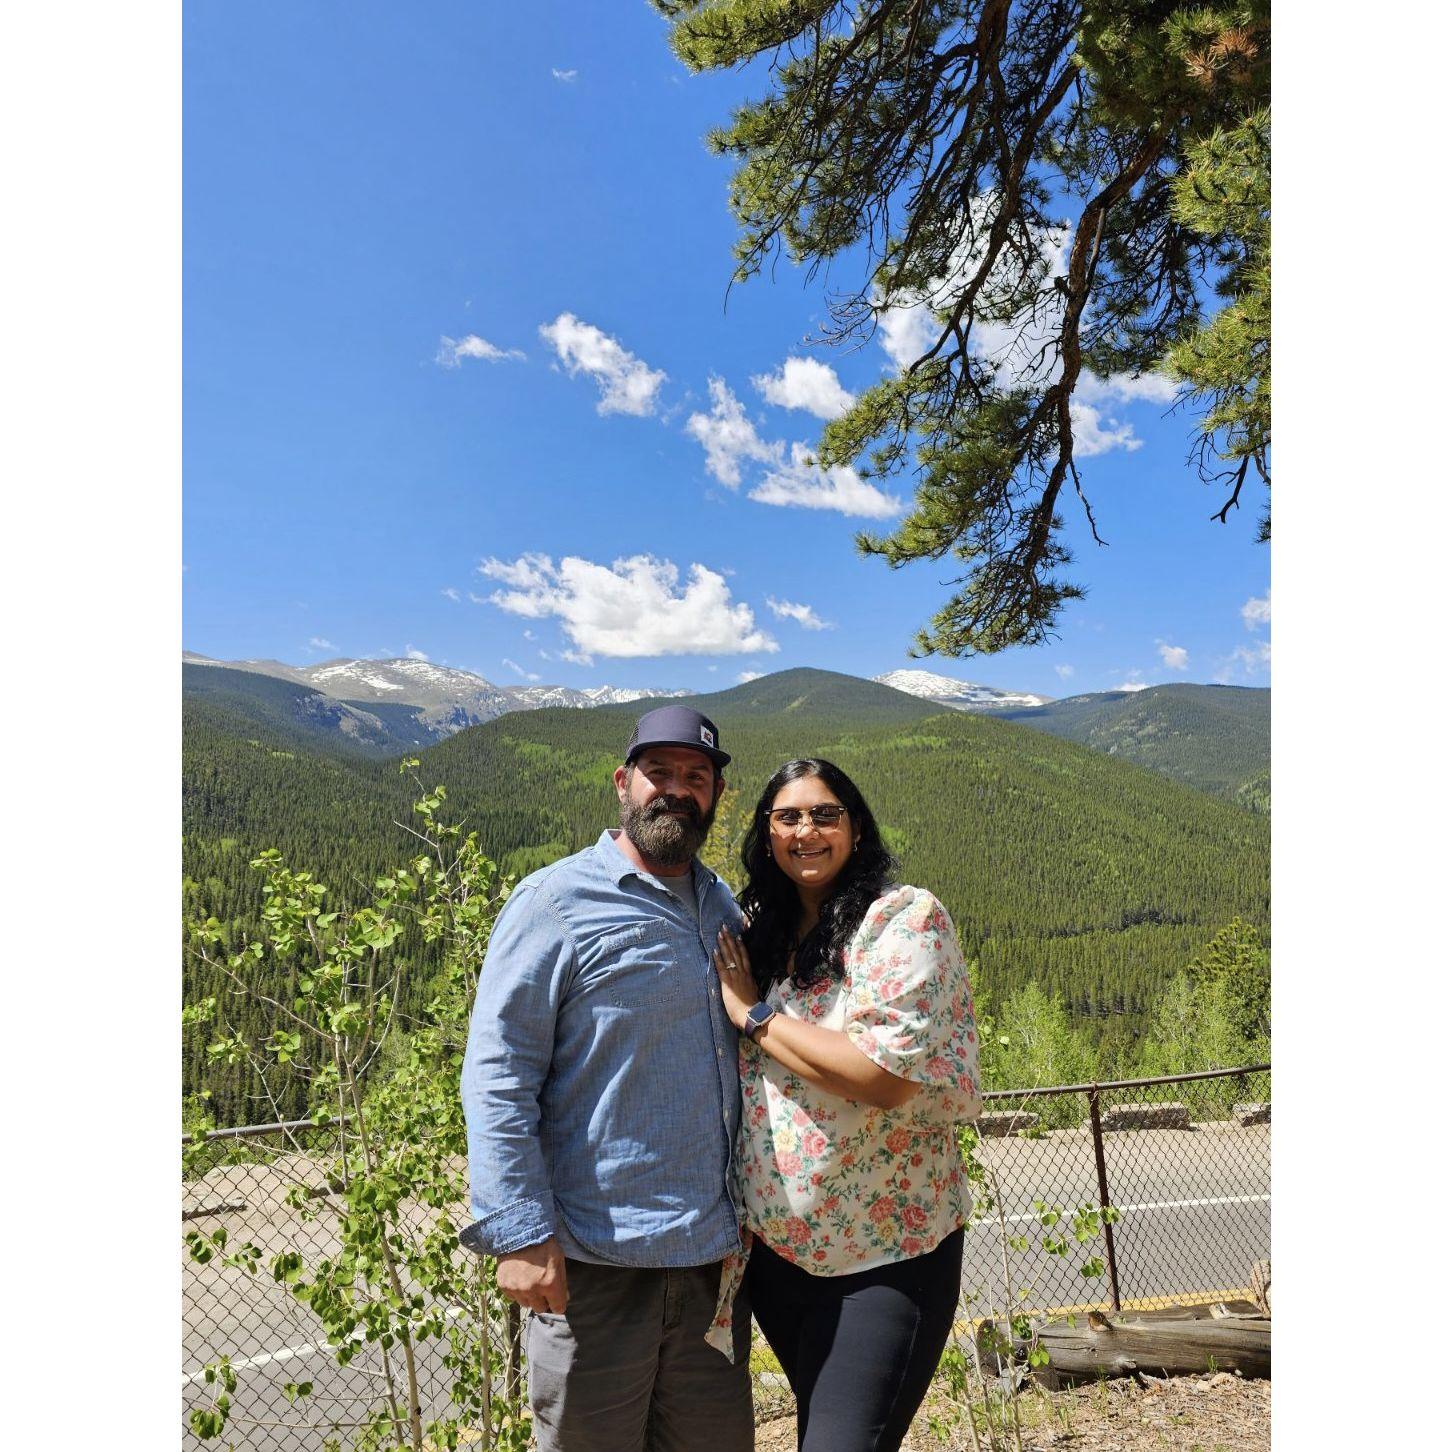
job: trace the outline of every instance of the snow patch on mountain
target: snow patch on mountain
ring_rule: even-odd
[[[316,685],[342,678],[360,683],[374,689],[388,691],[402,691],[406,689],[404,685],[364,666],[357,662],[346,662],[341,664],[327,667],[320,667],[305,673],[311,682]]]
[[[227,663],[184,651],[184,663],[228,667],[276,677],[304,685],[337,702],[386,702],[420,708],[422,723],[442,737],[510,712],[553,706],[580,709],[609,704],[619,704],[650,697],[680,697],[696,694],[686,689],[667,690],[603,685],[582,690],[561,686],[499,686],[470,672],[412,659],[375,660],[337,659],[299,668],[275,660],[252,659]],[[349,730],[344,721],[360,725],[342,712],[338,727]],[[366,720],[379,725],[371,715]]]
[[[1026,692],[1014,692],[918,669],[895,670],[873,678],[876,682],[906,693],[960,710],[982,712],[1038,706],[1049,703],[1053,698]]]

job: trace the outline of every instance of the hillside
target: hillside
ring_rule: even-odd
[[[967,682],[919,670],[899,670],[870,681],[829,672],[783,672],[763,678],[768,684],[753,694],[754,683],[710,696],[744,704],[755,713],[793,708],[788,695],[810,679],[815,700],[840,699],[857,720],[870,709],[905,719],[928,708],[991,713],[1133,761],[1252,809],[1270,810],[1270,691],[1197,685],[1176,685],[1074,696],[1061,701]],[[269,728],[326,753],[383,757],[426,746],[508,713],[560,707],[577,709],[636,703],[649,693],[606,685],[583,690],[556,686],[498,687],[473,674],[416,661],[334,661],[301,668],[264,660],[224,663],[192,655],[184,657],[183,692],[188,699],[204,698],[236,714],[236,729]],[[873,684],[891,688],[898,702],[871,693]],[[648,699],[691,694],[673,689]]]
[[[470,672],[416,659],[336,659],[301,667],[263,658],[224,662],[191,652],[183,652],[183,690],[186,695],[219,694],[250,698],[240,709],[271,711],[284,701],[307,703],[283,708],[326,748],[328,727],[343,738],[341,746],[409,747],[445,739],[458,731],[513,711],[560,705],[582,709],[609,703],[634,701],[650,693],[640,689],[605,685],[583,690],[554,685],[500,686]],[[279,695],[268,683],[282,682],[308,693],[296,698]],[[681,696],[693,693],[674,689],[660,694]]]
[[[946,903],[978,968],[979,994],[993,1001],[1030,978],[1062,991],[1081,1019],[1110,1019],[1127,1033],[1154,992],[1232,915],[1265,926],[1270,896],[1267,821],[1129,762],[1011,722],[947,709],[856,678],[817,671],[789,671],[692,701],[716,721],[733,760],[717,835],[737,836],[768,773],[792,754],[825,754],[862,785],[910,879],[932,888]],[[188,702],[184,744],[187,911],[231,923],[240,943],[261,902],[246,861],[262,846],[277,845],[292,864],[313,869],[344,900],[357,900],[377,873],[407,856],[408,784],[393,763],[322,757],[260,727],[240,736],[203,701]],[[584,711],[560,708],[510,713],[421,752],[421,779],[448,785],[451,808],[478,830],[488,853],[518,874],[591,842],[619,813],[610,778],[643,702]],[[220,1109],[246,1118],[243,1086],[213,1079]],[[210,1073],[197,1048],[189,1048],[188,1082],[194,1086]],[[189,971],[188,996],[216,991]],[[707,848],[717,866],[728,865],[722,841]]]
[[[1254,810],[1270,811],[1271,696],[1270,689],[1172,683],[1132,692],[1109,692],[1065,698],[1035,708],[1002,710],[1000,716],[1137,763]]]
[[[201,706],[206,717],[222,728],[244,736],[253,728],[272,732],[296,744],[318,752],[391,756],[429,744],[438,739],[437,731],[423,721],[420,707],[386,702],[350,702],[331,697],[311,687],[266,674],[183,663],[183,697],[188,706]]]

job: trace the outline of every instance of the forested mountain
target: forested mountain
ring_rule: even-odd
[[[283,682],[311,693],[302,713],[324,747],[328,722],[345,738],[344,745],[379,745],[378,732],[398,737],[403,746],[427,744],[512,711],[557,706],[580,708],[638,700],[650,691],[605,685],[583,690],[554,685],[500,686],[470,672],[416,659],[337,659],[303,667],[267,659],[220,662],[192,652],[183,652],[184,694],[212,693],[220,689],[274,703],[282,700],[264,682]],[[225,688],[207,680],[218,673],[227,677]],[[660,693],[674,697],[694,694],[686,689]],[[347,711],[328,706],[328,702],[341,703]]]
[[[1135,762],[1259,812],[1270,811],[1271,694],[1269,689],[1197,684],[1167,684],[1132,692],[1105,692],[1065,698],[1034,708],[1004,710],[1001,716]]]
[[[448,739],[461,730],[508,713],[560,706],[575,708],[634,703],[646,693],[606,685],[587,690],[550,686],[497,687],[477,676],[416,661],[340,661],[299,668],[272,661],[247,661],[228,665],[189,655],[183,665],[183,696],[207,698],[258,727],[271,727],[318,750],[386,757]],[[1165,685],[1134,692],[1093,693],[1057,700],[980,685],[922,671],[904,669],[877,678],[877,683],[909,697],[921,708],[988,712],[1142,764],[1256,811],[1270,810],[1270,695],[1269,690],[1199,685]],[[867,697],[858,691],[852,709],[859,710]],[[841,676],[862,689],[874,683]]]
[[[716,721],[733,762],[708,860],[723,871],[763,781],[786,757],[826,755],[857,779],[901,859],[904,879],[930,887],[945,901],[961,933],[984,1002],[998,1002],[1029,980],[1062,993],[1075,1015],[1109,1037],[1132,1035],[1152,997],[1233,917],[1265,928],[1269,905],[1269,829],[1265,819],[1126,761],[1011,722],[950,710],[853,677],[796,669],[692,701]],[[247,941],[260,909],[260,881],[246,864],[262,847],[277,846],[291,865],[312,871],[333,890],[329,905],[361,901],[377,874],[407,859],[411,840],[402,828],[414,789],[392,762],[316,754],[294,734],[240,718],[216,699],[187,700],[184,733],[185,910],[190,917],[222,920],[234,945]],[[421,780],[448,786],[450,809],[479,831],[486,852],[517,875],[585,845],[619,817],[610,775],[646,702],[584,710],[515,711],[421,752]],[[187,1085],[212,1084],[219,1119],[236,1121],[270,1111],[248,1099],[249,1085],[206,1062],[203,1044],[188,1042]],[[194,964],[187,971],[188,998],[220,991]],[[419,946],[416,993],[426,992],[428,965]]]
[[[270,730],[309,750],[393,757],[440,740],[440,732],[423,720],[421,707],[387,702],[349,702],[330,697],[310,687],[265,674],[221,667],[183,664],[183,697],[189,702],[206,703],[208,719],[244,736],[250,728]]]

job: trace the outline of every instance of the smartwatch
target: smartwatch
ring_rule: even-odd
[[[746,1036],[754,1041],[758,1032],[777,1014],[777,1009],[765,1001],[759,1001],[748,1010],[743,1028]]]

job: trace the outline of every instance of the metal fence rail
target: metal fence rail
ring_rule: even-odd
[[[1269,1064],[1172,1077],[989,1093],[973,1163],[980,1200],[966,1237],[960,1324],[1012,1311],[1047,1314],[1066,1309],[1128,1309],[1247,1296],[1253,1261],[1270,1256]],[[339,1249],[328,1206],[343,1126],[302,1121],[184,1137],[182,1214],[184,1242],[183,1411],[212,1404],[203,1368],[227,1355],[237,1376],[228,1426],[215,1442],[184,1432],[186,1448],[231,1447],[240,1452],[322,1452],[352,1448],[357,1428],[379,1404],[388,1369],[376,1347],[363,1343],[349,1364],[340,1366],[319,1322],[266,1269],[272,1256],[286,1249],[313,1263]],[[498,1394],[517,1401],[523,1376],[518,1317],[510,1307],[488,1323]],[[448,1413],[451,1387],[439,1342],[417,1346],[424,1419]],[[754,1358],[758,1417],[788,1409],[791,1399],[766,1358]],[[1114,1207],[1119,1218],[1081,1244],[1071,1234],[1076,1210]],[[224,1263],[244,1243],[260,1251],[260,1270]],[[459,1225],[466,1223],[465,1167],[459,1163]],[[200,1244],[212,1252],[203,1262],[192,1251]],[[312,1382],[306,1398],[288,1389]]]

